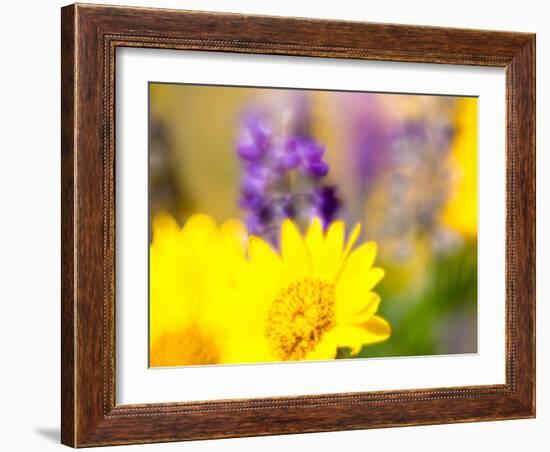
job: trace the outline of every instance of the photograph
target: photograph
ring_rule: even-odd
[[[189,366],[467,354],[478,353],[478,97],[435,94],[338,91],[269,87],[200,85],[149,81],[148,87],[148,201],[149,247],[149,367]]]

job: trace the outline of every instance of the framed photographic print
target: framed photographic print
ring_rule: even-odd
[[[535,38],[532,34],[75,4],[62,9],[62,443],[78,447],[535,417]]]

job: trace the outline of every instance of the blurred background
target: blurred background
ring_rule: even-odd
[[[378,244],[377,265],[385,268],[386,276],[375,290],[383,297],[379,313],[392,324],[392,336],[384,343],[365,347],[358,356],[362,357],[473,353],[477,352],[477,98],[467,97],[250,88],[153,83],[149,85],[149,189],[151,218],[161,211],[171,212],[182,224],[193,213],[206,213],[221,221],[231,218],[241,218],[251,232],[262,236],[277,246],[278,226],[283,217],[291,217],[304,226],[312,216],[320,216],[326,223],[342,218],[350,229],[357,221],[363,225],[361,241],[375,240]]]

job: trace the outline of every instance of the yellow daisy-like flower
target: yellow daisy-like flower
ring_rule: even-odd
[[[304,238],[291,220],[285,220],[281,227],[281,253],[276,251],[262,239],[253,236],[249,240],[247,269],[240,276],[241,332],[230,350],[239,350],[239,355],[230,357],[232,362],[254,362],[334,359],[339,348],[349,348],[352,354],[358,353],[363,346],[388,339],[390,332],[390,325],[376,314],[381,298],[371,290],[384,276],[383,269],[373,267],[376,251],[376,244],[372,242],[366,243],[351,251],[361,231],[358,224],[344,243],[345,225],[340,220],[332,223],[325,235],[319,220],[315,218]]]
[[[204,215],[193,215],[181,229],[173,218],[166,214],[161,214],[153,221],[153,240],[150,250],[150,363],[151,367],[226,363],[226,337],[233,326],[236,313],[233,297],[235,283],[234,276],[244,262],[243,240],[245,236],[245,229],[239,221],[229,220],[218,227],[211,217]]]

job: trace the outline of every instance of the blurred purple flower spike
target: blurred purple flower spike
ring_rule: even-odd
[[[312,176],[316,178],[321,178],[327,175],[329,171],[329,167],[327,163],[323,161],[309,161],[305,163],[305,167],[308,173]]]
[[[298,148],[300,153],[305,160],[309,162],[317,162],[321,161],[325,151],[325,147],[310,139],[301,139],[298,144]]]
[[[258,145],[265,149],[269,146],[272,134],[271,130],[268,126],[264,117],[261,113],[257,112],[250,112],[245,119],[245,127]]]
[[[319,216],[326,227],[334,217],[341,204],[335,194],[335,188],[322,185],[321,180],[329,173],[329,166],[323,159],[325,148],[310,136],[309,123],[310,125],[309,102],[305,96],[298,96],[293,104],[287,121],[281,131],[274,133],[272,126],[273,120],[268,120],[268,115],[253,110],[245,114],[242,120],[240,134],[236,144],[237,153],[241,159],[244,171],[242,176],[240,189],[241,193],[240,206],[247,212],[246,223],[250,234],[259,235],[277,245],[280,224],[284,217],[307,223],[315,216]]]
[[[284,140],[284,143],[278,157],[281,169],[286,170],[295,169],[299,167],[302,161],[297,149],[297,145],[298,139],[294,137],[289,137]]]
[[[285,153],[280,157],[280,161],[281,167],[284,170],[289,170],[298,168],[300,166],[301,162],[300,156],[296,153]]]
[[[341,201],[336,194],[336,186],[323,186],[314,190],[313,202],[315,206],[316,215],[321,219],[324,227],[326,228],[335,218],[337,212],[341,205]]]
[[[320,178],[324,177],[328,174],[329,168],[328,164],[322,160],[325,150],[323,146],[311,139],[302,139],[298,141],[297,149],[302,159],[304,170],[311,176],[315,178]]]
[[[262,149],[255,144],[252,140],[248,139],[248,137],[242,137],[237,144],[237,150],[240,157],[244,159],[253,161],[261,157]]]
[[[241,183],[241,193],[246,194],[250,194],[261,195],[265,194],[266,188],[267,188],[268,180],[266,177],[262,177],[260,174],[256,174],[248,174],[243,177]]]
[[[271,132],[261,115],[255,112],[250,112],[245,117],[242,131],[237,142],[236,148],[239,156],[244,159],[250,161],[256,161],[262,157],[269,147],[271,138]]]

